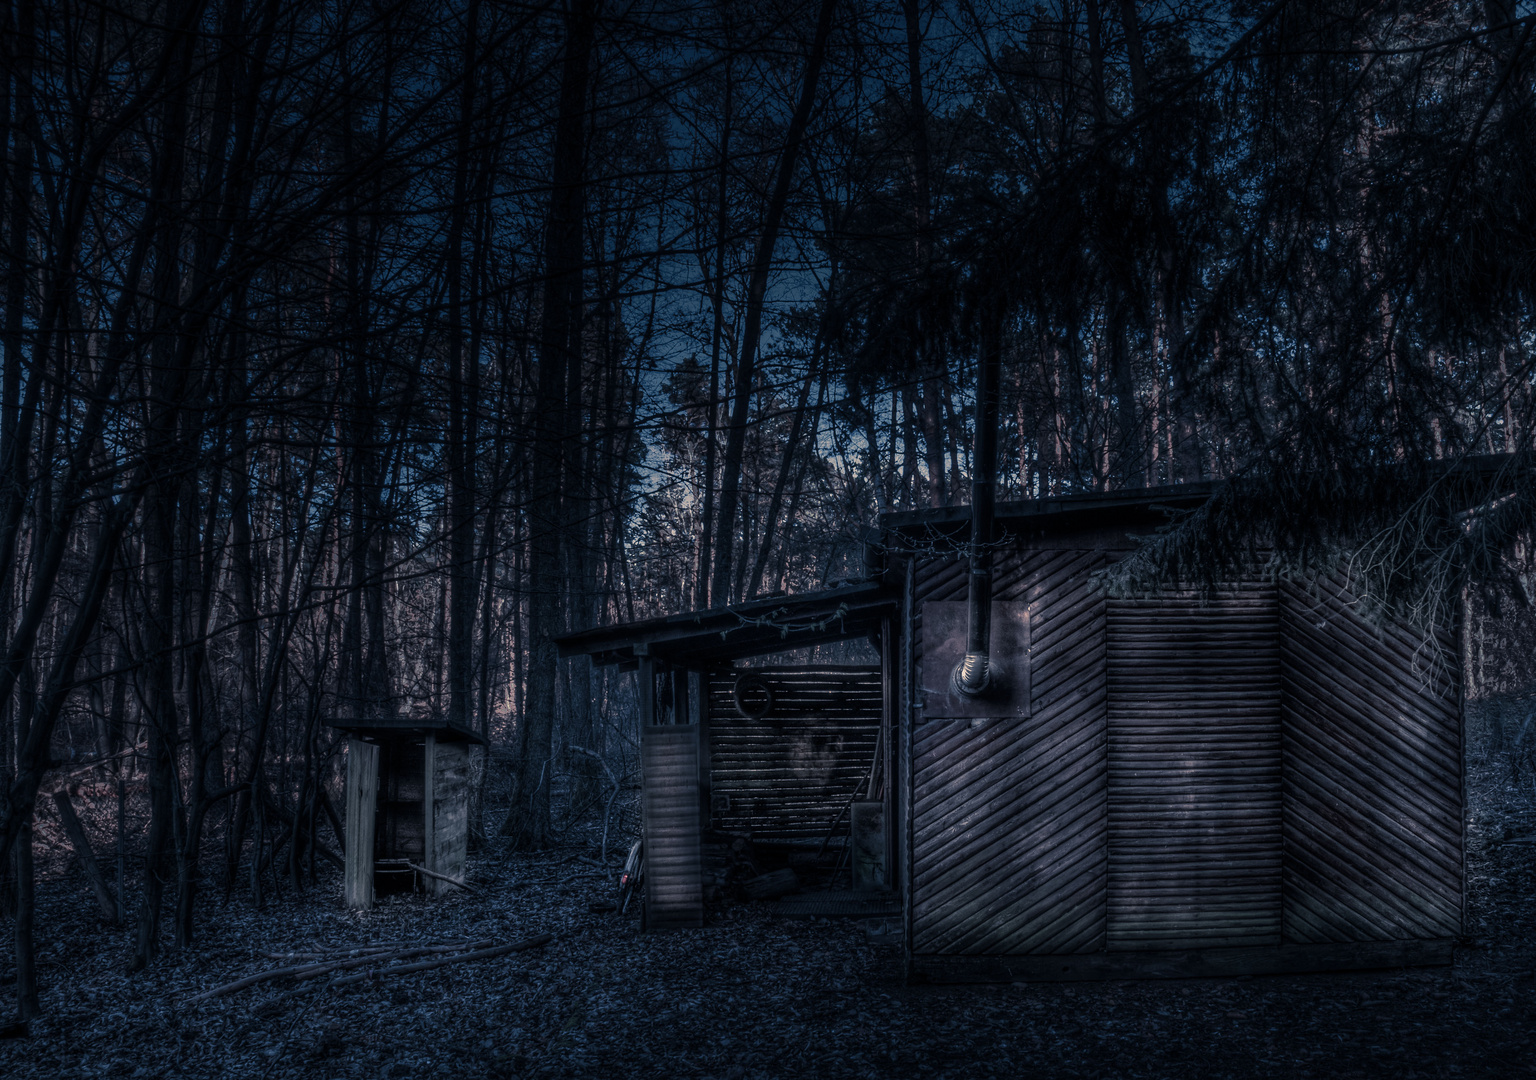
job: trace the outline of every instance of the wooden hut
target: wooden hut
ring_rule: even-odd
[[[740,666],[745,660],[850,638],[868,638],[877,646],[896,639],[890,628],[899,598],[880,582],[864,582],[802,597],[774,597],[724,609],[690,613],[568,635],[556,640],[562,652],[637,670],[640,690],[642,798],[646,860],[646,925],[656,929],[702,925],[711,849],[730,839],[747,839],[760,852],[771,849],[790,862],[835,840],[847,854],[855,884],[872,891],[888,885],[887,809],[892,798],[894,706],[888,664]]]
[[[1166,521],[1162,506],[1197,506],[1210,489],[1190,487],[999,506],[991,592],[998,693],[960,700],[949,676],[962,649],[955,628],[965,604],[967,510],[920,512],[887,519],[889,542],[902,571],[903,878],[910,973],[931,980],[1066,979],[1229,974],[1447,963],[1463,920],[1462,712],[1459,653],[1449,629],[1429,637],[1408,627],[1367,623],[1343,578],[1282,583],[1244,574],[1209,596],[1174,590],[1144,599],[1110,599],[1093,585],[1093,573],[1134,550],[1133,537]]]
[[[888,515],[871,579],[842,589],[570,635],[561,647],[640,670],[644,809],[653,925],[697,925],[701,917],[699,845],[717,769],[765,773],[786,753],[769,727],[722,758],[695,714],[657,712],[658,670],[696,669],[772,644],[867,632],[878,642],[883,709],[875,739],[889,766],[875,815],[889,825],[881,873],[901,887],[909,974],[917,980],[960,981],[1193,976],[1447,963],[1463,920],[1462,698],[1455,634],[1368,623],[1344,580],[1266,581],[1255,567],[1210,595],[1174,590],[1144,599],[1108,599],[1092,575],[1135,549],[1134,535],[1165,523],[1167,507],[1197,507],[1213,488],[1193,486],[1061,498],[998,506],[987,596],[991,676],[982,693],[963,693],[956,668],[973,642],[968,508]]]
[[[344,896],[348,908],[370,909],[376,895],[419,889],[436,896],[454,888],[450,881],[462,880],[469,835],[470,745],[485,743],[479,735],[439,719],[387,721],[339,719],[328,723],[348,732]]]

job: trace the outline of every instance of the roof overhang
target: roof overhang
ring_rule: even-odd
[[[1166,521],[1169,513],[1194,509],[1208,501],[1221,485],[1216,480],[1168,486],[1058,496],[997,504],[993,516],[999,528],[1017,536],[1105,526],[1155,525]],[[964,539],[968,534],[973,512],[969,504],[889,513],[880,518],[885,533],[920,541],[927,534],[949,539]]]
[[[899,592],[879,581],[864,581],[813,593],[774,596],[723,607],[580,631],[553,638],[562,657],[589,655],[595,663],[634,667],[642,654],[674,667],[700,671],[725,666],[736,660],[830,642],[865,637],[879,632],[883,621],[894,616],[899,606]]]
[[[1063,495],[1030,500],[998,503],[993,514],[998,528],[1017,538],[1030,538],[1094,528],[1148,529],[1163,525],[1176,515],[1196,509],[1233,484],[1242,492],[1242,479],[1196,481],[1173,485]],[[1471,504],[1493,492],[1529,482],[1536,467],[1536,454],[1528,451],[1505,454],[1472,455],[1427,463],[1424,470],[1428,482],[1457,484],[1457,495]],[[927,538],[959,542],[967,540],[973,511],[968,504],[888,513],[881,517],[882,532],[893,547],[920,550]],[[1400,465],[1389,463],[1380,467],[1384,478]]]
[[[360,719],[344,718],[330,718],[323,721],[327,726],[339,729],[363,738],[376,738],[390,736],[424,736],[431,733],[440,742],[469,742],[481,745],[489,745],[486,739],[476,732],[450,723],[445,719],[405,717]]]

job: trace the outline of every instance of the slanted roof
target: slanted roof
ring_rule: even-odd
[[[1219,481],[1203,481],[1174,485],[1065,495],[998,503],[993,514],[998,524],[1018,536],[1084,528],[1154,524],[1165,522],[1169,510],[1191,510],[1203,504],[1218,490]],[[967,504],[887,513],[880,518],[884,531],[919,540],[926,534],[933,533],[952,539],[964,539],[972,519],[972,508]]]
[[[997,503],[994,513],[996,524],[1016,537],[1029,538],[1084,529],[1150,527],[1168,522],[1170,512],[1196,510],[1228,484],[1243,485],[1242,479],[1193,481],[1180,484],[1064,495]],[[1426,463],[1427,475],[1459,485],[1451,490],[1470,506],[1496,492],[1529,482],[1536,469],[1536,453],[1524,451],[1505,454],[1471,455]],[[967,538],[973,511],[969,504],[886,513],[881,518],[881,529],[888,539],[919,547],[926,536],[961,542]],[[1384,480],[1403,466],[1388,462],[1379,467]]]
[[[882,620],[895,616],[899,600],[898,590],[873,579],[812,593],[767,597],[723,607],[586,630],[558,636],[554,639],[561,656],[590,655],[595,663],[634,666],[641,650],[654,658],[677,667],[700,670],[724,665],[736,660],[818,644],[867,636],[879,632]]]
[[[328,718],[323,722],[328,726],[361,736],[406,735],[420,735],[433,734],[441,742],[471,742],[483,745],[489,745],[486,739],[474,731],[450,723],[446,717],[420,717],[398,716],[385,718],[356,719],[348,718]]]

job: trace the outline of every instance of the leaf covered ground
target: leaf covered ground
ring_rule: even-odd
[[[636,917],[590,910],[614,895],[613,875],[595,865],[596,833],[572,832],[568,846],[540,855],[512,855],[492,847],[472,860],[472,879],[485,892],[434,900],[413,896],[387,897],[365,915],[342,910],[337,879],[256,909],[245,896],[204,898],[197,946],[164,954],[148,972],[128,976],[129,934],[100,924],[77,869],[40,881],[38,920],[44,1014],[25,1037],[0,1040],[0,1076],[11,1078],[317,1078],[705,1077],[726,1080],[765,1077],[1516,1077],[1536,1074],[1536,824],[1528,781],[1492,762],[1470,770],[1468,935],[1451,968],[1239,979],[956,987],[906,986],[898,948],[872,942],[857,922],[776,920],[761,904],[730,905],[704,930],[640,934]],[[195,994],[281,963],[262,953],[352,948],[374,942],[516,941],[547,932],[554,939],[542,948],[405,976],[334,985],[327,979],[269,982],[223,997],[193,1002]],[[0,1009],[14,1013],[14,972],[7,942],[0,971]]]

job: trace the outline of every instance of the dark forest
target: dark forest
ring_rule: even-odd
[[[1527,0],[883,0],[3,0],[0,10],[0,886],[0,1073],[18,1077],[701,1076],[1491,1076],[1523,1075],[1536,1048],[1536,708],[1536,16]],[[1136,504],[1151,522],[1085,586],[1111,613],[1172,595],[1208,611],[1239,578],[1279,598],[1336,578],[1366,635],[1403,644],[1410,668],[1442,645],[1454,725],[1459,915],[1453,964],[1345,972],[935,986],[913,976],[912,878],[893,838],[876,906],[793,918],[795,897],[857,891],[855,806],[883,805],[894,838],[922,739],[894,710],[922,561],[949,552],[983,575],[1030,514]],[[643,732],[716,714],[751,722],[789,708],[790,662],[852,701],[855,665],[877,671],[866,756],[805,838],[730,831],[731,798],[704,785],[702,929],[666,930],[631,881],[654,815]],[[457,862],[434,861],[430,792],[423,853],[394,860],[405,889],[354,886],[348,860],[385,837],[360,824],[359,757],[372,744],[381,809],[405,767],[375,732],[405,732],[456,779]],[[714,611],[718,636],[777,632],[780,669],[721,683],[734,657],[656,659],[654,619]],[[853,626],[880,581],[897,623]],[[986,594],[982,641],[1010,616]]]

